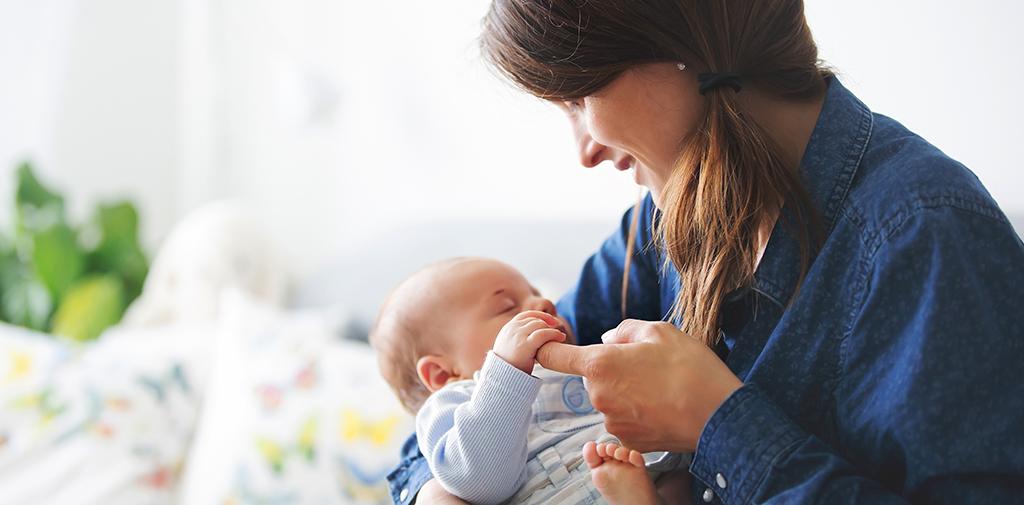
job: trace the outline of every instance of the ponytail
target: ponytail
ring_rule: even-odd
[[[791,211],[797,233],[813,228],[813,207],[800,181],[798,168],[787,165],[778,146],[762,127],[739,110],[735,88],[719,87],[708,91],[705,117],[691,140],[687,141],[664,189],[662,199],[673,204],[664,206],[661,219],[652,224],[656,241],[665,255],[665,267],[674,267],[680,273],[681,287],[668,319],[680,323],[681,330],[711,346],[717,342],[722,303],[730,291],[752,285],[757,261],[760,231],[784,206]],[[801,241],[801,280],[811,259],[812,246],[809,239]]]

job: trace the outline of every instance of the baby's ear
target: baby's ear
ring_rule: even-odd
[[[429,391],[434,392],[440,389],[454,377],[453,370],[447,359],[439,356],[429,355],[420,358],[417,363],[416,367],[417,373],[422,383],[426,386]]]

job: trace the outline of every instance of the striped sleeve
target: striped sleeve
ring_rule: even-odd
[[[499,504],[513,495],[526,480],[527,434],[532,414],[531,407],[540,387],[540,380],[512,366],[489,351],[477,380],[453,383],[432,394],[417,415],[416,425],[420,448],[426,458],[435,477],[446,490],[464,500],[479,504]]]

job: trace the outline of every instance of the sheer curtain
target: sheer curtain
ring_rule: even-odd
[[[130,0],[43,0],[28,2],[0,2],[0,166],[0,197],[9,210],[14,163],[24,159],[34,160],[40,178],[64,194],[74,222],[86,219],[98,200],[130,198],[139,205],[143,221],[141,230],[146,244],[153,246],[174,220],[175,174],[178,153],[177,106],[179,102],[177,65],[178,11],[176,0],[137,2]],[[9,211],[0,213],[7,220]]]
[[[13,188],[13,170],[20,161],[30,158],[45,166],[51,166],[54,158],[56,123],[63,82],[66,76],[70,53],[71,25],[78,0],[39,0],[30,2],[0,2],[0,203],[5,211],[10,208]],[[0,212],[0,226],[7,226],[11,218],[11,212]]]

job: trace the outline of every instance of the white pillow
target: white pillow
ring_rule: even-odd
[[[149,330],[111,330],[96,343],[80,347],[69,342],[0,323],[0,505],[63,504],[173,504],[180,470],[192,437],[199,404],[199,395],[205,383],[204,347],[214,334],[211,327],[168,326]]]
[[[223,316],[210,387],[203,408],[196,442],[191,453],[182,490],[183,504],[202,505],[261,503],[286,504],[390,504],[384,478],[389,469],[398,464],[400,445],[413,428],[412,417],[405,413],[378,372],[374,352],[364,344],[339,340],[332,332],[332,318],[321,312],[283,312],[234,294],[222,301]]]

